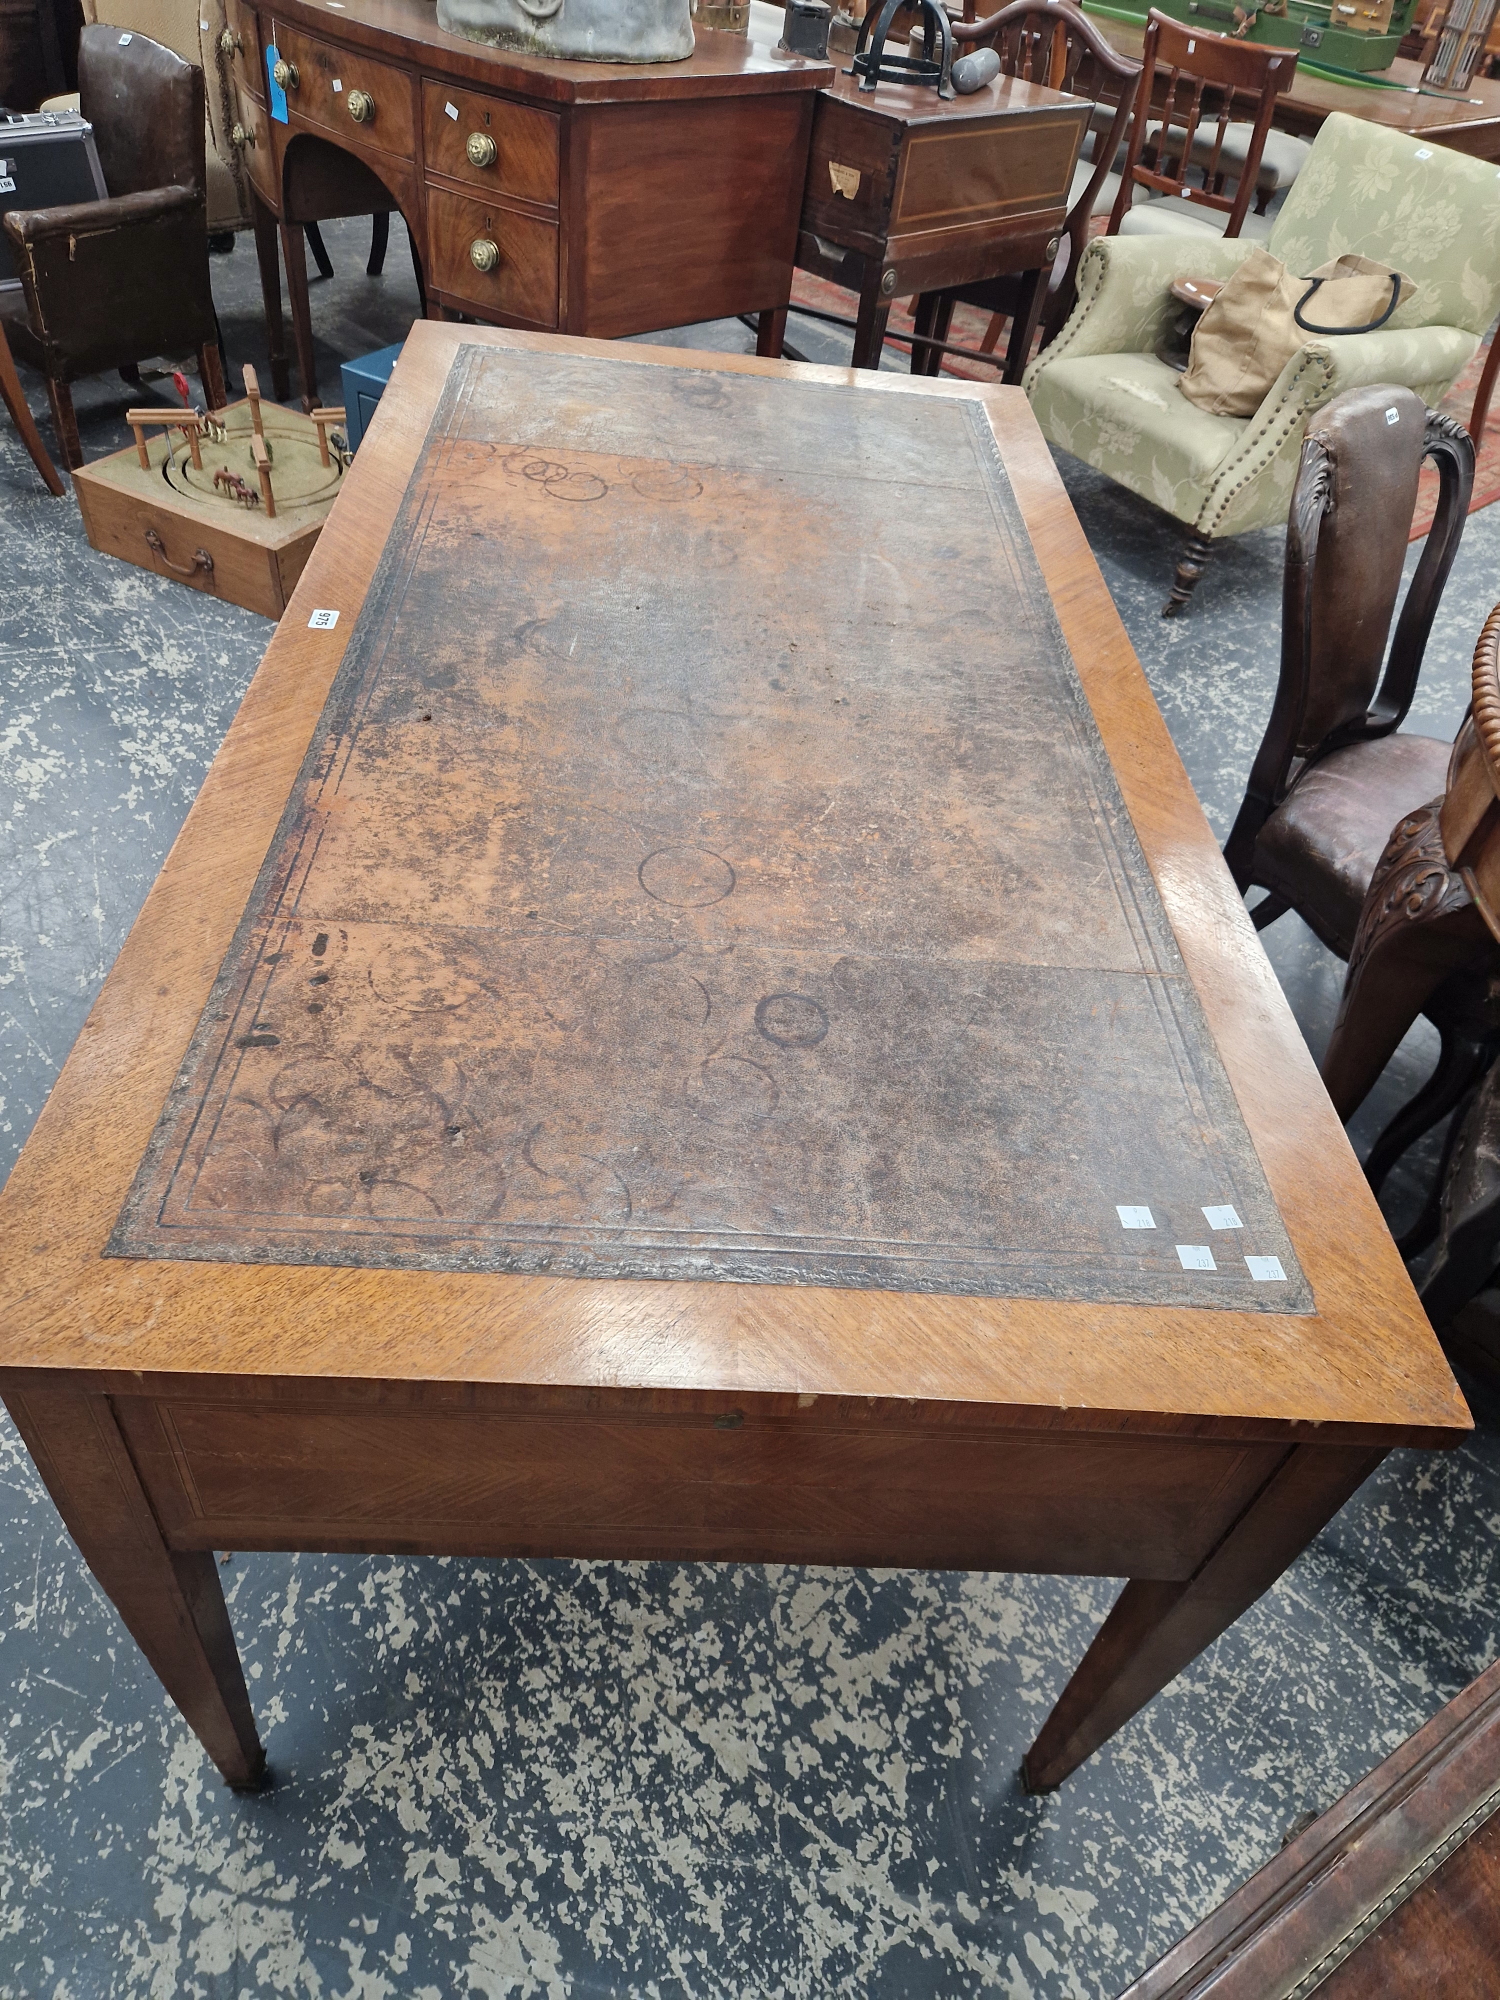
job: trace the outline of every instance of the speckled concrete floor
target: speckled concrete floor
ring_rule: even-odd
[[[1274,1850],[1290,1820],[1333,1799],[1497,1654],[1500,1449],[1487,1423],[1460,1452],[1395,1455],[1269,1595],[1053,1798],[1027,1800],[1014,1778],[1019,1756],[1114,1594],[1111,1581],[730,1567],[234,1556],[223,1577],[279,1787],[259,1800],[227,1794],[94,1587],[8,1426],[0,1446],[0,2000],[277,1994],[344,2000],[477,1996],[1110,1996]],[[267,624],[89,552],[72,506],[45,497],[8,429],[0,429],[0,1171],[9,1165],[166,850],[270,633]],[[1068,484],[1210,818],[1224,832],[1271,699],[1278,613],[1278,536],[1247,537],[1224,553],[1181,624],[1156,617],[1173,548],[1163,521],[1076,465]],[[1474,519],[1430,649],[1417,725],[1450,734],[1462,710],[1468,651],[1500,577],[1500,507]],[[341,275],[313,294],[325,365],[399,337],[414,301],[398,230],[384,280],[363,278],[364,225],[326,230]],[[1338,967],[1288,918],[1268,940],[1310,1042],[1320,1047],[1338,991]],[[231,358],[259,360],[253,258],[245,244],[214,273]],[[104,449],[132,392],[101,379],[80,396],[87,448]],[[1364,1137],[1431,1059],[1419,1034],[1362,1124]],[[749,338],[731,324],[690,338],[740,348]],[[832,356],[834,335],[801,331],[805,352]]]

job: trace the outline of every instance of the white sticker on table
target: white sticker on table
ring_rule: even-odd
[[[342,93],[343,86],[340,79],[334,78],[331,82],[331,91],[336,94]]]
[[[458,108],[450,101],[446,101],[444,105],[445,114],[452,120],[457,121],[460,115]]]
[[[1246,1256],[1245,1261],[1253,1280],[1259,1282],[1285,1281],[1286,1275],[1279,1258],[1275,1256]]]
[[[332,630],[337,624],[340,614],[338,609],[314,609],[308,621],[310,630]]]
[[[1181,1265],[1184,1270],[1197,1271],[1215,1271],[1217,1267],[1211,1251],[1207,1246],[1178,1244],[1175,1248]]]
[[[120,35],[118,45],[122,47],[127,46],[133,41],[133,33],[124,33]]]
[[[1152,1229],[1156,1227],[1150,1207],[1118,1205],[1116,1211],[1122,1227],[1127,1230],[1138,1229]]]
[[[1228,1205],[1203,1207],[1202,1212],[1211,1229],[1216,1231],[1241,1229],[1243,1225],[1235,1209]]]

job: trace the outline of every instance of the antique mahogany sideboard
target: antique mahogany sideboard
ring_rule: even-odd
[[[852,365],[877,368],[891,305],[898,298],[1021,271],[1028,279],[1009,342],[1005,380],[1019,381],[1066,216],[1072,174],[1092,107],[1084,101],[1004,74],[977,93],[941,101],[931,89],[883,82],[869,95],[843,70],[818,94],[797,248],[798,266],[860,295]],[[786,314],[763,314],[758,352],[780,355]]]
[[[255,228],[277,396],[288,395],[275,234],[281,222],[304,401],[317,394],[301,223],[397,207],[412,233],[430,315],[461,313],[523,327],[610,338],[776,307],[788,298],[815,87],[832,79],[832,65],[778,58],[739,35],[700,31],[697,52],[684,62],[646,66],[558,61],[490,48],[440,30],[427,0],[277,0],[260,7],[229,0],[221,56],[230,64],[240,115],[234,134],[254,190]]]
[[[0,1391],[72,1535],[165,1687],[231,1784],[255,1786],[265,1765],[213,1555],[216,1548],[797,1562],[1071,1572],[1129,1579],[1023,1764],[1033,1789],[1055,1786],[1269,1587],[1393,1445],[1452,1445],[1470,1419],[1183,771],[1023,396],[1017,389],[420,323],[213,768],[0,1198]]]

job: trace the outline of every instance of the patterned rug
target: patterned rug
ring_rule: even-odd
[[[1497,394],[1479,447],[1471,513],[1500,500],[1500,398]],[[852,317],[856,304],[855,295],[799,270],[795,275],[792,303]],[[1489,350],[1489,341],[1483,342],[1440,406],[1444,412],[1466,424]],[[979,348],[991,318],[979,308],[957,306],[948,338],[953,344]],[[892,307],[887,338],[887,363],[897,356],[908,358],[915,300],[905,300]],[[1413,541],[1426,534],[1434,517],[1439,487],[1437,471],[1429,465],[1423,469],[1411,534]],[[941,372],[973,379],[999,382],[1000,369],[963,356],[945,355]],[[1009,324],[1002,327],[997,350],[1002,360]],[[794,347],[797,343],[795,315],[788,324],[788,337]]]

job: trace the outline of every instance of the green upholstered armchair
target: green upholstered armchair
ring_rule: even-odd
[[[1265,245],[1295,273],[1305,273],[1346,252],[1358,252],[1404,271],[1416,287],[1388,324],[1376,332],[1311,339],[1289,362],[1254,416],[1211,416],[1181,395],[1179,376],[1154,353],[1176,310],[1169,287],[1180,276],[1226,278],[1257,245],[1240,239],[1134,236],[1096,239],[1079,262],[1077,305],[1059,334],[1027,370],[1025,388],[1045,437],[1184,522],[1190,532],[1164,616],[1184,605],[1217,540],[1286,518],[1308,416],[1344,389],[1387,382],[1411,388],[1431,405],[1440,399],[1469,360],[1500,305],[1500,167],[1338,113],[1327,117]]]

